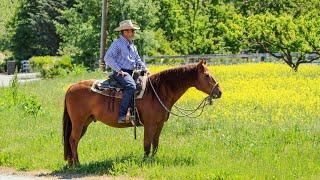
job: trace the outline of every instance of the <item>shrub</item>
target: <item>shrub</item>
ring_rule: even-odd
[[[51,78],[60,76],[64,76],[68,74],[72,69],[73,67],[72,62],[72,58],[69,56],[63,56],[59,57],[55,56],[39,56],[37,57],[33,57],[29,60],[30,64],[30,65],[34,71],[40,71],[41,75],[46,78]]]
[[[62,68],[71,70],[73,67],[72,62],[72,58],[70,56],[64,55],[66,56],[62,56],[60,59],[59,58],[57,62],[58,66]]]
[[[51,68],[46,71],[42,72],[44,73],[43,76],[44,77],[48,78],[61,77],[65,77],[70,71],[71,70],[60,68],[62,67],[56,66],[52,68]]]
[[[74,66],[73,64],[72,72],[71,73],[75,75],[84,74],[86,71],[87,73],[87,68],[82,64],[77,65],[76,63]]]
[[[34,69],[33,70],[39,71],[40,70],[41,72],[41,69],[48,68],[52,67],[54,64],[53,58],[50,56],[35,56],[37,57],[33,57],[29,59],[30,66]]]
[[[0,59],[0,73],[5,72],[5,61]]]
[[[18,100],[18,94],[19,84],[17,74],[18,74],[18,70],[16,67],[15,72],[13,78],[10,82],[10,92],[12,99],[13,104],[16,105],[16,104]]]
[[[31,95],[32,96],[25,96],[24,101],[21,102],[21,106],[25,113],[35,116],[36,116],[41,112],[42,108],[42,107],[37,98],[36,97]]]
[[[38,114],[42,112],[42,106],[36,96],[24,93],[20,90],[20,88],[17,76],[17,68],[14,75],[14,76],[11,82],[10,81],[10,86],[9,88],[4,90],[0,97],[0,103],[1,107],[0,111],[5,110],[7,110],[11,108],[16,108],[20,109],[25,113],[29,115],[35,116],[40,115]]]

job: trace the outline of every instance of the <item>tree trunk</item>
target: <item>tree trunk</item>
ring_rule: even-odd
[[[109,3],[108,0],[102,0],[102,13],[101,30],[101,34],[100,49],[100,53],[99,66],[102,71],[105,71],[105,65],[104,58],[106,42],[107,34],[107,21],[108,7]]]

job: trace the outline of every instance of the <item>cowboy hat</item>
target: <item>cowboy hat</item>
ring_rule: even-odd
[[[116,28],[115,31],[120,31],[125,30],[132,29],[136,30],[141,28],[140,27],[136,25],[133,24],[131,20],[123,20],[125,21],[121,21],[119,24],[119,27]]]

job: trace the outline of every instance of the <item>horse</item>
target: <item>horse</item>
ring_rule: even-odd
[[[158,150],[159,138],[164,124],[169,118],[171,108],[184,93],[191,87],[193,87],[216,98],[221,98],[222,92],[217,81],[213,78],[208,69],[205,61],[201,60],[200,62],[166,70],[149,76],[145,91],[142,98],[136,100],[136,104],[139,114],[140,119],[144,127],[144,156],[149,157],[152,143],[152,156],[154,156]],[[121,128],[132,127],[132,124],[120,124],[117,122],[120,102],[120,99],[113,99],[94,92],[90,90],[94,80],[83,80],[69,87],[65,95],[63,121],[63,133],[64,155],[64,160],[67,161],[69,166],[74,166],[79,164],[78,151],[77,153],[78,143],[85,133],[90,123],[97,120],[112,127]],[[114,105],[113,112],[107,107],[111,100]]]

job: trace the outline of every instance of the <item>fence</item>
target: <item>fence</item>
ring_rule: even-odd
[[[230,55],[222,54],[216,54],[194,55],[190,55],[168,56],[144,56],[143,59],[146,63],[151,64],[166,64],[175,63],[184,64],[196,62],[200,59],[204,59],[210,64],[229,64],[246,63],[251,62],[272,61],[270,60],[275,61],[275,58],[271,57],[267,54],[262,53],[259,53],[255,54],[228,54]]]
[[[7,74],[9,75],[14,74],[16,66],[16,61],[7,61]]]
[[[184,64],[198,62],[200,58],[201,59],[205,59],[209,65],[210,64],[214,65],[217,64],[232,64],[247,63],[268,62],[282,62],[282,60],[280,60],[274,57],[267,53],[253,53],[251,54],[216,54],[194,55],[187,55],[169,56],[165,55],[161,56],[143,56],[143,60],[148,64],[160,64],[158,65],[165,64]],[[307,55],[307,58],[313,56],[311,55]],[[318,64],[320,63],[318,62],[313,62]],[[278,52],[277,55],[281,55]],[[293,56],[297,56],[294,54],[293,52]]]
[[[29,63],[29,61],[28,60],[25,60],[21,61],[21,72],[28,73],[30,72]]]

